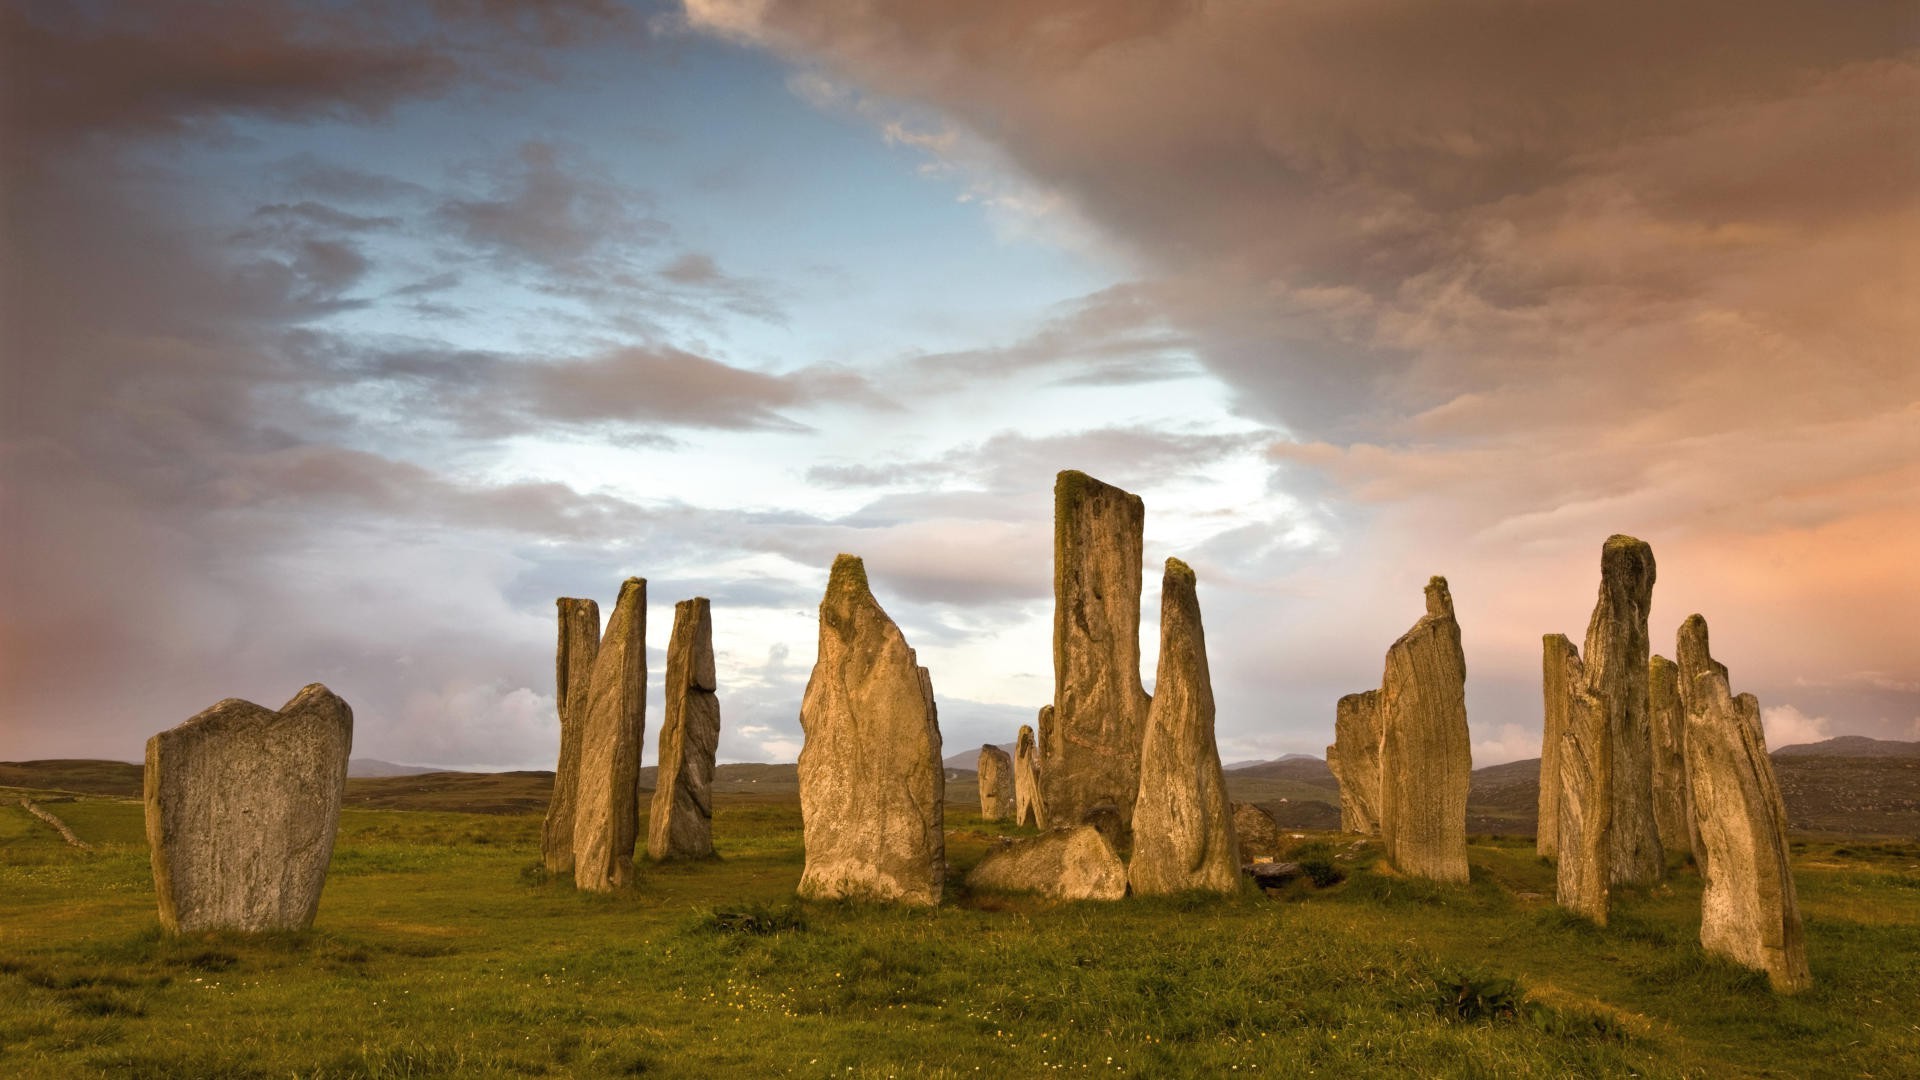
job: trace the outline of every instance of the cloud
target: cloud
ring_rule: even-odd
[[[1834,736],[1829,720],[1823,716],[1808,716],[1792,704],[1763,707],[1761,715],[1767,745],[1772,751],[1788,746],[1824,741]]]
[[[1471,751],[1473,766],[1479,768],[1529,758],[1538,758],[1541,754],[1541,734],[1539,729],[1513,723],[1499,724],[1493,737],[1473,740]]]

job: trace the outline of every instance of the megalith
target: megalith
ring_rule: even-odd
[[[658,746],[658,777],[650,806],[647,850],[651,859],[702,858],[712,855],[712,785],[720,728],[720,718],[709,600],[701,596],[677,603],[666,661],[663,717]]]
[[[1091,824],[1049,830],[1037,836],[999,839],[967,875],[968,888],[983,891],[1032,892],[1053,898],[1069,900],[1119,900],[1127,894],[1127,868],[1103,833]]]
[[[1343,832],[1371,835],[1379,832],[1381,697],[1379,689],[1342,696],[1336,703],[1336,742],[1327,747],[1327,762],[1340,788],[1341,828]]]
[[[1235,835],[1243,858],[1278,857],[1282,844],[1278,826],[1272,815],[1258,804],[1236,802],[1232,804]]]
[[[851,897],[929,905],[941,901],[945,869],[943,819],[944,777],[941,744],[930,678],[900,631],[872,595],[861,558],[843,554],[836,558],[820,609],[818,656],[804,694],[800,718],[805,738],[798,765],[805,857],[798,894],[817,899]]]
[[[1016,804],[1014,759],[1007,752],[989,743],[982,746],[977,763],[977,771],[981,817],[987,821],[1014,821]]]
[[[147,741],[144,777],[145,824],[161,925],[166,932],[180,934],[212,930],[252,932],[308,929],[315,918],[335,841],[352,740],[352,712],[347,703],[318,683],[307,686],[276,711],[236,698],[226,699]]]
[[[579,775],[581,718],[586,710],[593,666],[601,638],[598,604],[591,599],[557,598],[558,642],[556,652],[556,708],[560,724],[560,747],[553,788],[542,830],[542,864],[549,873],[572,873],[574,863],[573,836]]]
[[[1564,789],[1559,766],[1559,756],[1565,739],[1571,666],[1580,663],[1577,647],[1563,634],[1543,634],[1542,665],[1543,732],[1538,801],[1538,818],[1536,832],[1536,853],[1542,856],[1554,856],[1558,853],[1559,830],[1559,809]],[[1576,769],[1576,776],[1586,775],[1586,768]],[[1588,742],[1586,751],[1594,752],[1594,745]]]
[[[1194,571],[1178,558],[1167,558],[1163,577],[1160,646],[1155,693],[1152,698],[1140,758],[1140,787],[1133,815],[1133,841],[1128,868],[1128,881],[1136,896],[1201,890],[1233,893],[1239,885],[1240,856],[1215,735],[1215,708]]]
[[[1038,771],[1038,752],[1033,726],[1022,725],[1018,734],[1014,763],[1015,824],[1025,827],[1047,828],[1048,824]],[[1052,705],[1041,708],[1040,721],[1044,727],[1051,714]]]
[[[1653,734],[1648,711],[1648,676],[1650,653],[1648,615],[1656,573],[1651,546],[1636,538],[1615,534],[1603,544],[1601,584],[1581,654],[1589,690],[1600,700],[1607,713],[1612,759],[1611,881],[1615,884],[1650,884],[1664,877],[1665,865],[1653,803]]]
[[[1611,752],[1606,704],[1590,689],[1584,665],[1569,640],[1562,635],[1548,635],[1546,654],[1559,654],[1560,737],[1556,765],[1558,793],[1556,903],[1603,926],[1608,922],[1611,885],[1614,757]]]
[[[1124,826],[1130,825],[1139,786],[1140,755],[1149,702],[1140,680],[1139,627],[1145,505],[1139,497],[1071,469],[1058,473],[1055,489],[1054,713],[1040,729],[1040,777],[1047,814],[1055,825],[1077,824],[1102,807],[1113,808]]]
[[[1654,810],[1663,851],[1692,853],[1697,858],[1698,846],[1685,759],[1685,713],[1680,698],[1678,665],[1666,658],[1655,654],[1649,662],[1649,718],[1654,738],[1653,775]]]
[[[1471,752],[1465,700],[1465,665],[1459,628],[1445,578],[1432,577],[1425,590],[1427,612],[1387,653],[1381,691],[1381,747],[1380,828],[1386,853],[1393,866],[1402,873],[1448,882],[1468,881],[1465,836],[1466,803],[1471,771]]]
[[[580,765],[574,820],[574,879],[577,887],[592,891],[608,891],[631,883],[638,830],[638,774],[644,730],[647,671],[645,654],[646,580],[630,576],[623,583],[593,664],[586,708],[580,718]]]
[[[1686,720],[1686,760],[1701,843],[1700,869],[1703,877],[1701,947],[1766,973],[1774,990],[1791,993],[1811,986],[1802,925],[1791,868],[1784,803],[1766,747],[1757,698],[1750,694],[1731,695],[1727,669],[1711,658],[1706,620],[1695,613],[1680,628],[1677,645],[1680,693]]]

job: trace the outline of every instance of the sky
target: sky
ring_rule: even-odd
[[[139,758],[146,738],[231,695],[275,706],[319,680],[354,706],[356,756],[475,769],[553,766],[555,597],[613,599],[624,576],[648,578],[651,759],[673,602],[711,597],[726,761],[793,761],[827,572],[837,551],[863,555],[876,595],[930,669],[948,753],[1011,739],[1051,697],[1051,492],[1056,471],[1074,467],[1142,495],[1147,507],[1142,679],[1152,688],[1161,561],[1177,554],[1197,570],[1226,761],[1323,751],[1339,695],[1378,686],[1385,649],[1421,615],[1426,577],[1447,576],[1463,631],[1475,765],[1538,756],[1540,635],[1584,633],[1607,535],[1647,539],[1659,565],[1650,626],[1657,653],[1699,611],[1737,688],[1759,695],[1771,746],[1849,733],[1920,740],[1920,19],[1904,1],[1542,4],[1533,0],[1212,2],[757,0],[366,3],[10,3],[0,19],[0,758]]]

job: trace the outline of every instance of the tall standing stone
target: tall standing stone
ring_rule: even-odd
[[[1685,713],[1680,699],[1678,666],[1672,661],[1656,654],[1649,662],[1649,716],[1654,738],[1653,773],[1654,811],[1663,850],[1694,853],[1697,861],[1698,837],[1692,813],[1690,790],[1685,760]]]
[[[1337,781],[1340,791],[1341,831],[1369,835],[1379,833],[1380,764],[1381,722],[1379,689],[1343,696],[1336,703],[1336,742],[1327,748],[1327,762]]]
[[[1137,896],[1200,890],[1231,893],[1239,887],[1240,855],[1214,731],[1215,709],[1195,574],[1182,560],[1168,558],[1163,575],[1160,646],[1155,693],[1151,702],[1141,754],[1141,782],[1133,816],[1134,840],[1128,873],[1131,889]]]
[[[1014,760],[1007,752],[994,745],[983,745],[977,761],[977,774],[982,819],[989,821],[1009,821],[1014,819],[1016,805]]]
[[[1141,498],[1071,469],[1058,473],[1055,490],[1054,714],[1040,731],[1041,779],[1048,814],[1054,825],[1075,825],[1105,807],[1117,813],[1122,826],[1130,825],[1140,780],[1140,755],[1149,702],[1140,680],[1139,620],[1145,508]]]
[[[1584,666],[1569,640],[1562,635],[1548,635],[1545,651],[1550,658],[1558,653],[1560,733],[1556,765],[1558,799],[1557,830],[1556,903],[1603,926],[1608,922],[1611,884],[1611,836],[1614,808],[1611,740],[1605,703],[1590,690]],[[1551,701],[1556,691],[1550,684],[1545,692]],[[1547,677],[1556,677],[1550,663]]]
[[[1471,771],[1470,741],[1464,693],[1465,665],[1459,628],[1445,578],[1432,577],[1425,590],[1427,612],[1387,653],[1381,693],[1381,832],[1388,859],[1401,873],[1449,882],[1468,881],[1465,836],[1466,803]]]
[[[542,864],[550,873],[571,873],[574,865],[573,839],[580,760],[580,720],[586,711],[592,671],[600,640],[599,609],[593,599],[557,598],[558,632],[556,655],[556,705],[560,726],[560,747],[553,788],[542,830]]]
[[[1731,695],[1727,669],[1711,658],[1706,621],[1695,613],[1680,627],[1677,646],[1680,691],[1686,718],[1686,758],[1701,841],[1703,886],[1701,942],[1703,948],[1767,973],[1774,990],[1791,993],[1811,986],[1802,925],[1791,868],[1784,803],[1766,747],[1757,699],[1751,694]]]
[[[145,822],[161,925],[166,932],[304,930],[314,921],[334,845],[351,747],[351,707],[320,684],[310,684],[276,712],[237,698],[224,699],[178,726],[151,736],[146,747],[144,782]]]
[[[650,805],[648,851],[652,859],[703,858],[712,855],[712,784],[720,727],[720,718],[709,600],[699,597],[677,603],[666,661],[663,717],[658,749],[658,777]]]
[[[1018,734],[1014,764],[1015,824],[1025,827],[1047,828],[1048,821],[1038,773],[1038,753],[1034,730],[1031,726],[1022,725]],[[1052,711],[1051,705],[1041,708],[1040,717],[1043,727]]]
[[[818,657],[804,694],[800,719],[805,737],[798,768],[806,863],[797,892],[808,898],[856,897],[931,905],[941,900],[945,869],[943,819],[944,777],[940,738],[930,679],[898,628],[872,596],[861,559],[844,553],[836,559],[821,606]]]
[[[574,828],[574,879],[577,887],[592,891],[606,891],[632,883],[633,855],[638,833],[638,774],[643,736],[647,673],[645,654],[646,581],[628,577],[622,586],[593,664],[586,709],[577,721],[581,728],[580,773],[577,788]]]
[[[1536,852],[1542,856],[1555,856],[1559,849],[1559,809],[1564,789],[1558,760],[1566,735],[1570,665],[1579,665],[1578,650],[1564,634],[1543,634],[1542,664],[1543,730],[1536,837]],[[1575,776],[1584,775],[1587,770],[1583,767],[1575,770]]]
[[[1653,734],[1648,711],[1648,674],[1650,653],[1648,615],[1656,574],[1651,546],[1631,536],[1613,535],[1603,545],[1601,584],[1582,652],[1588,688],[1601,700],[1607,713],[1613,763],[1612,774],[1611,880],[1615,884],[1650,884],[1664,877],[1665,865],[1653,803]]]

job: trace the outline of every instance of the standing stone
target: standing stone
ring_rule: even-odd
[[[1432,577],[1425,590],[1427,612],[1387,653],[1381,695],[1382,727],[1380,809],[1381,832],[1388,859],[1401,873],[1449,882],[1468,881],[1465,836],[1466,803],[1471,771],[1470,742],[1464,693],[1465,667],[1459,628],[1445,578]]]
[[[1657,655],[1651,658],[1649,666],[1649,715],[1654,737],[1653,775],[1654,809],[1663,851],[1689,852],[1697,856],[1698,846],[1685,759],[1685,712],[1680,700],[1678,666],[1672,661]]]
[[[1679,631],[1677,648],[1680,693],[1686,718],[1686,759],[1700,835],[1703,879],[1701,947],[1767,973],[1773,989],[1790,994],[1812,985],[1790,862],[1784,802],[1766,749],[1758,701],[1752,694],[1731,695],[1727,669],[1711,658],[1705,620],[1691,614]]]
[[[1015,824],[1025,827],[1047,828],[1048,822],[1038,772],[1038,755],[1034,729],[1027,725],[1022,725],[1018,734],[1014,764]],[[1051,716],[1052,708],[1050,704],[1040,710],[1040,720],[1043,728]]]
[[[318,683],[306,686],[277,712],[237,698],[225,699],[174,728],[156,734],[147,742],[144,779],[145,821],[161,925],[166,932],[305,930],[315,918],[337,831],[352,738],[352,713],[348,704]]]
[[[1281,837],[1277,823],[1269,812],[1257,804],[1236,802],[1232,804],[1235,836],[1239,843],[1243,858],[1278,857],[1281,847]]]
[[[1139,497],[1070,469],[1058,473],[1055,490],[1054,714],[1040,729],[1040,774],[1048,816],[1056,824],[1077,824],[1102,807],[1116,810],[1123,827],[1130,825],[1140,780],[1140,756],[1149,702],[1140,680],[1139,618],[1145,506]]]
[[[1579,664],[1578,650],[1564,634],[1543,634],[1542,664],[1543,730],[1536,837],[1536,853],[1550,858],[1558,853],[1559,829],[1559,810],[1564,788],[1560,772],[1559,757],[1566,733],[1569,686],[1569,666]],[[1585,769],[1576,769],[1576,775],[1585,775]]]
[[[558,598],[558,641],[556,653],[556,704],[560,725],[560,748],[553,789],[542,831],[542,864],[549,873],[571,873],[574,865],[573,839],[580,760],[580,719],[585,714],[594,662],[601,641],[598,604],[589,599]]]
[[[985,891],[1025,891],[1065,900],[1120,900],[1127,894],[1127,868],[1103,833],[1091,824],[1049,830],[1038,836],[1000,839],[980,860],[966,878],[968,888]]]
[[[1343,832],[1369,835],[1378,833],[1381,771],[1380,743],[1381,739],[1380,690],[1345,695],[1336,703],[1336,742],[1327,748],[1327,762],[1340,788],[1341,828]]]
[[[797,890],[802,897],[821,899],[853,897],[931,905],[941,900],[945,868],[943,820],[944,765],[930,678],[899,630],[871,594],[862,560],[844,553],[836,558],[820,609],[818,657],[804,694],[800,718],[805,738],[798,765],[806,864]]]
[[[1611,876],[1612,828],[1614,809],[1611,739],[1605,703],[1590,690],[1584,666],[1571,642],[1562,635],[1548,635],[1546,650],[1549,657],[1559,653],[1560,747],[1556,760],[1558,798],[1556,903],[1603,926],[1608,922]],[[1551,685],[1545,691],[1550,700],[1555,694]]]
[[[1239,886],[1240,854],[1214,732],[1215,708],[1194,572],[1181,559],[1167,558],[1163,577],[1160,647],[1155,694],[1152,699],[1141,754],[1141,781],[1133,817],[1134,841],[1127,875],[1136,896],[1200,890],[1233,893]]]
[[[1653,803],[1653,734],[1648,712],[1649,653],[1648,614],[1656,573],[1650,545],[1632,537],[1614,534],[1603,544],[1601,584],[1582,652],[1588,687],[1602,702],[1607,712],[1613,762],[1612,777],[1611,879],[1614,884],[1652,884],[1664,877],[1665,865]]]
[[[650,805],[648,853],[655,860],[712,856],[712,784],[720,727],[720,718],[709,600],[698,597],[677,603],[666,662],[664,712],[658,750],[658,777]]]
[[[977,764],[981,817],[987,821],[1013,821],[1016,807],[1014,759],[998,746],[982,745]]]
[[[646,581],[628,577],[622,586],[593,665],[586,709],[577,721],[581,727],[581,755],[574,824],[575,885],[589,891],[607,891],[632,883],[633,857],[638,831],[638,774],[643,736],[647,673],[645,654]]]

